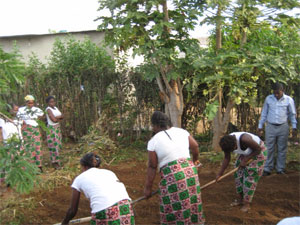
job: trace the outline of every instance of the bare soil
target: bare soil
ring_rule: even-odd
[[[233,176],[226,178],[219,183],[213,185],[202,191],[202,196],[204,211],[206,215],[206,224],[275,224],[284,218],[294,216],[299,216],[299,184],[300,172],[289,170],[286,175],[277,175],[276,173],[267,177],[262,177],[259,183],[255,194],[250,212],[246,213],[241,212],[238,207],[230,207],[230,203],[236,198],[234,181]],[[71,195],[70,183],[65,186],[57,188],[50,192],[41,192],[33,196],[38,203],[34,211],[30,210],[24,212],[24,224],[53,224],[62,221],[68,208]],[[143,195],[143,191],[146,172],[146,162],[137,162],[132,160],[104,168],[109,169],[116,173],[119,178],[125,185],[130,196],[134,200]],[[136,203],[134,207],[137,225],[146,225],[159,224],[158,196],[153,196],[152,198]],[[207,164],[199,169],[199,176],[201,184],[203,185],[214,179],[219,165]],[[88,200],[82,194],[78,212],[76,218],[86,217],[90,216],[90,209]],[[156,190],[159,179],[157,174],[154,190]]]

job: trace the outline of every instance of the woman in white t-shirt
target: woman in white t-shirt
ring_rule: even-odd
[[[46,98],[46,104],[47,102],[48,106],[46,109],[47,115],[46,113],[48,131],[47,134],[47,143],[50,155],[50,159],[55,169],[58,169],[60,166],[60,162],[59,153],[62,148],[62,135],[59,122],[63,119],[63,115],[62,114],[56,106],[56,104],[55,100],[53,96],[50,96]]]
[[[238,194],[238,200],[235,200],[230,206],[242,206],[241,210],[246,213],[250,208],[250,203],[251,203],[259,180],[263,173],[263,170],[267,155],[267,150],[265,146],[263,141],[257,136],[253,134],[245,132],[235,132],[228,135],[223,136],[220,141],[219,144],[225,154],[223,162],[220,170],[216,178],[216,182],[221,177],[225,170],[228,166],[231,159],[231,152],[239,155],[234,166],[240,168],[234,173],[235,180],[236,190]],[[254,160],[247,165],[247,164],[250,159]]]
[[[194,138],[185,130],[180,128],[172,127],[169,118],[162,112],[157,111],[152,114],[151,120],[153,131],[155,134],[148,143],[148,162],[147,177],[144,192],[144,194],[148,199],[151,195],[152,186],[156,175],[157,168],[160,169],[161,180],[159,184],[160,202],[160,224],[204,224],[204,217],[202,207],[201,192],[197,169],[194,165],[199,163],[198,158],[198,145]],[[190,154],[189,149],[191,149],[193,160],[190,159]]]
[[[90,203],[92,218],[91,224],[99,225],[100,224],[135,224],[133,211],[128,194],[124,185],[112,171],[104,169],[97,169],[100,165],[100,158],[93,153],[85,154],[80,161],[83,172],[74,179],[72,186],[72,197],[70,207],[67,212],[62,224],[68,224],[71,219],[77,214],[81,191],[89,199]]]
[[[6,142],[8,139],[13,137],[13,136],[20,140],[22,139],[21,128],[23,122],[22,121],[17,119],[16,117],[16,113],[17,113],[19,108],[17,105],[13,104],[11,104],[9,109],[8,110],[10,113],[14,118],[9,120],[5,120],[1,118],[0,119],[0,127],[2,131],[2,133],[1,131],[3,141]]]
[[[23,120],[22,133],[23,138],[24,142],[25,151],[30,151],[31,157],[33,162],[40,168],[41,172],[43,171],[42,168],[42,153],[41,148],[42,144],[41,135],[39,128],[38,122],[37,122],[44,114],[44,112],[39,108],[34,106],[35,102],[34,96],[30,95],[25,96],[26,106],[19,108],[17,115],[19,119]]]

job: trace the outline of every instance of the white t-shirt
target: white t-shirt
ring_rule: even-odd
[[[22,123],[22,121],[14,120],[13,119],[13,123],[8,121],[6,121],[0,118],[0,126],[2,129],[2,133],[3,139],[4,141],[16,135],[17,138],[22,139],[21,129]]]
[[[251,148],[247,148],[246,150],[242,150],[240,144],[240,139],[241,135],[246,134],[250,135],[254,141],[258,143],[259,145],[261,140],[258,136],[257,136],[253,134],[245,132],[234,132],[229,135],[234,135],[236,138],[237,142],[237,146],[238,146],[236,150],[233,151],[233,153],[243,155],[247,155],[251,154],[252,150]]]
[[[125,187],[123,183],[119,181],[116,175],[110,170],[94,168],[90,168],[76,177],[71,186],[73,188],[80,192],[83,192],[90,202],[91,212],[95,213],[107,208],[122,200],[127,199],[131,200],[129,197]]]
[[[190,157],[189,146],[189,142],[188,138],[190,134],[189,133],[189,132],[183,129],[175,127],[173,127],[165,131],[161,131],[156,134],[152,138],[148,143],[147,147],[148,151],[155,151],[157,155],[158,159],[159,166],[160,168],[170,162],[176,160],[180,158],[188,158]]]
[[[60,116],[62,115],[58,108],[56,107],[54,107],[54,109],[51,107],[47,107],[46,110],[47,112],[49,108],[52,112],[54,116],[55,117]],[[47,122],[49,125],[56,125],[60,123],[57,122],[53,122],[50,118],[48,114],[46,114]]]
[[[282,220],[278,223],[276,224],[279,225],[299,225],[300,223],[300,217],[298,216],[296,217],[289,217]]]
[[[17,117],[21,119],[27,124],[33,126],[38,126],[38,123],[36,121],[38,118],[39,117],[44,115],[44,113],[40,108],[36,107],[29,108],[26,106],[19,108],[17,115]]]

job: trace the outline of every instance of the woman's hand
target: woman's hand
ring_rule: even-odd
[[[221,175],[217,174],[216,179],[215,178],[216,182],[218,182],[220,177],[221,177]]]
[[[223,174],[224,173],[218,173],[216,176],[216,180],[215,178],[216,182],[218,182],[220,178]]]
[[[243,168],[246,167],[248,162],[249,158],[245,156],[241,156],[241,161],[239,166]]]
[[[152,191],[151,193],[152,189],[151,187],[145,187],[144,190],[144,195],[147,199],[151,197],[152,195]]]

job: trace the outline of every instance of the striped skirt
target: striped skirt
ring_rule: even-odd
[[[56,124],[58,125],[49,125],[47,126],[49,130],[47,134],[47,143],[50,155],[50,159],[52,163],[58,163],[60,162],[59,153],[62,148],[62,135],[60,127],[60,124]]]
[[[42,167],[42,158],[41,143],[42,145],[41,138],[41,134],[38,127],[35,127],[27,124],[22,127],[22,134],[24,142],[25,154],[30,154],[30,156],[32,160],[38,167]]]
[[[127,199],[118,202],[112,206],[100,211],[96,213],[92,213],[91,225],[119,225],[134,225],[135,223],[133,210],[130,201]]]
[[[267,158],[267,150],[263,142],[261,140],[261,149],[262,149],[260,154],[254,157],[252,162],[244,168],[241,168],[236,171],[234,175],[236,187],[236,190],[238,194],[243,194],[243,200],[246,202],[252,202],[253,197],[259,180],[263,173],[263,170],[265,162]],[[234,167],[238,167],[240,164],[243,156],[241,155],[240,155],[237,160]]]
[[[159,185],[160,203],[160,224],[176,224],[180,225],[197,224],[204,224],[205,221],[202,207],[201,192],[197,169],[192,161],[189,159],[182,158],[171,162],[161,168],[160,172],[161,176],[161,180]]]

